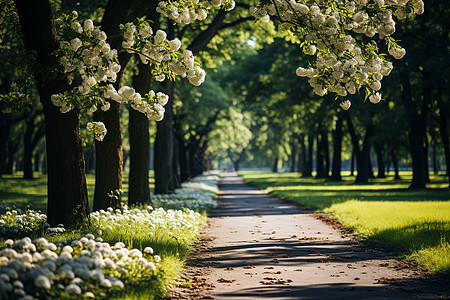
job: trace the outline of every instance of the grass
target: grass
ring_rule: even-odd
[[[146,247],[152,247],[155,253],[162,258],[158,271],[157,279],[147,280],[136,278],[129,282],[125,282],[125,288],[113,295],[108,295],[115,299],[160,299],[166,294],[184,266],[184,262],[188,255],[192,244],[197,239],[197,232],[190,230],[187,224],[183,223],[183,228],[173,233],[174,228],[157,228],[155,232],[144,223],[134,224],[132,230],[126,227],[116,226],[109,230],[103,229],[101,233],[96,234],[99,229],[92,226],[75,230],[68,230],[62,233],[55,233],[31,232],[30,238],[44,237],[49,241],[55,243],[61,239],[69,241],[78,239],[88,233],[92,233],[97,236],[101,236],[104,241],[113,245],[119,241],[124,242],[128,248],[136,248],[142,251]],[[19,208],[26,208],[31,204],[33,209],[37,209],[46,212],[46,176],[41,175],[31,180],[23,180],[20,174],[10,176],[1,176],[0,181],[0,202],[13,203]],[[95,175],[87,175],[88,193],[90,197],[90,203],[92,209],[92,199],[94,191]],[[128,178],[125,178],[123,185],[124,194],[123,201],[127,202]],[[206,222],[206,212],[200,217],[201,223]],[[0,237],[0,246],[4,245],[4,238]],[[150,188],[154,189],[154,181],[150,182]]]
[[[402,180],[394,180],[390,177],[383,179],[372,179],[368,184],[354,184],[354,178],[347,173],[342,182],[333,182],[322,179],[308,178],[300,178],[297,173],[241,172],[240,173],[247,182],[275,195],[311,208],[316,211],[328,213],[346,227],[352,229],[356,235],[362,236],[373,242],[378,243],[395,252],[400,256],[417,263],[423,269],[431,273],[450,275],[450,193],[446,176],[433,175],[427,189],[417,190],[409,190],[408,186],[411,178],[411,172],[401,172]]]
[[[37,174],[35,179],[23,180],[21,172],[13,175],[3,175],[0,179],[0,201],[10,204],[14,203],[19,208],[25,208],[31,204],[34,209],[39,210],[45,213],[47,206],[47,176],[43,174]],[[87,187],[88,191],[90,208],[92,209],[95,184],[95,175],[91,174],[87,174]],[[122,201],[127,204],[128,198],[128,176],[124,176],[122,186],[123,192]],[[151,171],[149,176],[150,180],[150,189],[154,190],[154,180],[153,171]]]

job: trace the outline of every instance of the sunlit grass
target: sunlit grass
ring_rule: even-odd
[[[22,179],[22,173],[18,173],[13,175],[3,175],[0,179],[0,201],[10,204],[14,204],[19,208],[25,208],[30,204],[34,209],[39,210],[45,213],[47,208],[47,176],[44,174],[35,174],[35,179],[26,180]],[[95,175],[91,174],[87,174],[87,187],[88,191],[90,208],[92,209],[95,184]],[[122,188],[124,191],[122,198],[123,202],[126,204],[128,200],[128,173],[123,177]],[[149,175],[150,179],[150,189],[154,191],[154,180],[153,171],[151,171]]]
[[[371,241],[382,244],[387,248],[396,252],[399,256],[406,257],[420,265],[423,269],[437,273],[450,273],[450,267],[450,200],[447,177],[440,175],[431,176],[431,183],[426,186],[430,187],[422,190],[409,190],[408,186],[411,179],[411,172],[401,172],[401,180],[395,180],[391,177],[384,179],[372,179],[366,184],[353,184],[354,177],[344,176],[342,182],[335,182],[312,178],[302,178],[296,173],[240,172],[246,181],[277,196],[311,208],[317,211],[322,211],[330,214],[346,227],[352,229],[355,234],[365,237]]]

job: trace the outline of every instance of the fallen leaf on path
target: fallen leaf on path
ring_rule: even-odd
[[[400,285],[402,282],[402,280],[398,278],[390,278],[383,277],[376,279],[375,285],[376,284],[387,284]]]
[[[296,271],[301,272],[303,270],[301,269],[295,269],[297,270],[293,270]]]
[[[274,267],[264,267],[264,269],[274,269]]]
[[[279,263],[280,262],[276,259],[273,259],[269,262],[275,263]]]
[[[252,269],[256,267],[249,265],[251,266],[245,266],[242,268],[247,269]]]
[[[272,272],[268,271],[262,273],[265,274],[281,274],[281,271]]]
[[[360,278],[359,277],[355,277],[354,280],[360,280]]]
[[[226,271],[230,271],[234,269],[235,268],[229,267],[225,268]]]
[[[225,283],[232,283],[236,281],[234,280],[226,279],[222,278],[217,279],[218,282]]]

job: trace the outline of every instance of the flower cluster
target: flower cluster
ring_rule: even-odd
[[[217,207],[218,203],[214,196],[218,191],[218,176],[213,174],[208,175],[202,175],[182,184],[181,188],[175,190],[175,193],[166,195],[152,195],[151,201],[153,205],[168,208],[184,207],[195,210],[208,210]]]
[[[167,104],[169,97],[165,94],[161,92],[155,93],[152,89],[146,94],[142,96],[141,94],[136,92],[133,88],[126,86],[121,87],[117,92],[112,85],[108,85],[104,93],[104,97],[115,101],[121,104],[128,104],[134,109],[146,115],[148,119],[159,121],[163,119],[165,110],[163,106]]]
[[[46,215],[34,210],[29,209],[22,213],[19,209],[9,209],[0,215],[0,232],[1,236],[6,237],[15,237],[26,236],[32,232],[41,231],[45,231],[50,233],[55,232],[64,232],[65,230],[63,225],[61,224],[56,227],[51,227],[46,221]]]
[[[329,92],[335,93],[339,96],[344,97],[348,94],[354,94],[363,87],[366,91],[366,95],[372,103],[378,103],[381,99],[380,91],[382,78],[389,75],[393,65],[383,58],[373,37],[378,34],[379,39],[385,39],[388,51],[394,58],[401,59],[406,53],[391,36],[396,30],[393,15],[400,19],[416,14],[421,14],[424,10],[424,4],[422,0],[352,0],[348,1],[338,0],[315,1],[273,0],[261,2],[258,6],[250,8],[250,13],[256,18],[264,22],[269,21],[270,17],[276,15],[282,23],[281,27],[290,30],[299,40],[304,53],[308,55],[316,55],[316,59],[310,68],[297,68],[296,75],[303,77],[309,77],[309,83],[317,95],[322,96]],[[371,42],[360,42],[354,37],[359,34],[364,34]]]
[[[145,250],[145,255],[137,249],[128,250],[123,242],[119,242],[112,246],[91,234],[87,235],[79,240],[74,240],[70,244],[63,240],[55,244],[49,242],[43,238],[39,238],[33,241],[27,237],[20,240],[6,240],[6,246],[0,252],[0,297],[8,299],[58,298],[68,298],[72,297],[95,298],[97,294],[112,290],[122,289],[124,285],[123,281],[139,272],[140,276],[153,274],[157,267],[156,263],[160,260],[159,256],[150,256],[154,252],[149,246]]]
[[[102,142],[107,132],[107,130],[103,122],[88,122],[86,127],[88,131],[89,132],[93,132],[95,139]]]
[[[78,15],[75,10],[72,14],[64,15],[55,21],[60,39],[60,49],[56,52],[60,64],[63,68],[62,72],[70,85],[73,86],[71,90],[65,93],[57,94],[52,95],[51,100],[54,105],[58,107],[63,114],[75,107],[81,108],[88,107],[91,113],[99,106],[105,111],[110,107],[101,96],[102,89],[97,85],[101,82],[115,82],[121,67],[118,63],[117,56],[117,50],[111,49],[109,44],[106,41],[107,37],[105,33],[94,26],[93,21],[89,19],[85,20],[82,25],[78,20]]]
[[[206,19],[208,15],[209,10],[213,7],[219,8],[220,7],[228,11],[232,10],[235,6],[235,2],[232,0],[228,0],[196,1],[182,0],[180,1],[160,1],[156,10],[165,17],[174,21],[177,23],[181,23],[187,25],[197,20],[202,21]]]
[[[181,42],[179,39],[167,40],[167,35],[164,31],[159,30],[154,33],[148,22],[144,21],[137,24],[129,23],[120,26],[123,33],[124,39],[122,46],[128,53],[137,53],[144,64],[150,64],[152,67],[152,73],[156,80],[163,81],[166,77],[173,78],[177,75],[188,78],[190,83],[198,87],[205,79],[205,71],[197,64],[191,51],[186,50],[182,53],[178,52],[181,46]]]
[[[191,236],[195,236],[200,225],[204,223],[204,218],[199,214],[189,209],[181,210],[167,210],[160,208],[155,209],[150,206],[143,208],[129,208],[125,205],[122,209],[116,209],[110,208],[91,213],[91,221],[93,225],[98,227],[103,232],[114,232],[118,230],[134,230],[138,227],[146,229],[149,235],[162,234],[168,234],[177,238],[185,236],[188,232]]]

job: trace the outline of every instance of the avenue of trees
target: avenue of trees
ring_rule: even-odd
[[[276,172],[282,161],[289,161],[291,170],[297,170],[304,176],[311,176],[315,165],[316,176],[339,180],[343,159],[354,158],[358,183],[372,177],[371,150],[375,150],[379,177],[383,176],[389,161],[396,169],[400,159],[411,159],[413,172],[412,188],[424,188],[427,181],[428,153],[437,153],[435,157],[445,156],[447,171],[450,157],[448,134],[448,21],[445,17],[446,5],[436,0],[428,0],[424,15],[413,17],[423,12],[423,1],[381,1],[368,1],[344,8],[339,1],[286,2],[216,1],[195,3],[179,1],[169,8],[155,1],[57,1],[1,0],[2,26],[0,56],[2,64],[0,90],[2,97],[0,117],[0,174],[12,173],[14,165],[24,171],[24,178],[33,178],[33,170],[45,170],[48,175],[48,220],[50,224],[88,222],[89,209],[85,173],[95,171],[96,180],[93,206],[95,210],[121,206],[123,166],[129,166],[129,204],[145,203],[150,201],[149,179],[150,153],[154,153],[155,193],[170,193],[183,182],[222,162],[229,161],[238,169],[243,166],[269,166]],[[102,56],[103,63],[117,61],[121,68],[115,74],[112,89],[124,94],[123,86],[131,86],[154,110],[139,113],[137,98],[130,98],[126,107],[113,98],[102,97],[106,84],[92,85],[92,91],[103,91],[87,99],[71,100],[69,92],[81,82],[70,81],[61,69],[55,70],[58,60],[54,53],[63,49],[55,24],[62,12],[70,17],[75,9],[80,20],[91,18],[104,32],[108,49],[118,49],[118,56],[109,62]],[[168,49],[170,62],[166,65],[144,50],[148,42],[138,42],[137,37],[147,36],[143,30],[144,18],[152,28],[151,42],[157,45],[161,35],[157,30],[163,29]],[[381,75],[375,69],[390,68],[382,52],[388,52],[396,58],[402,57],[405,51],[389,36],[395,28],[390,11],[400,18],[395,36],[409,52],[402,60],[396,60],[390,76],[383,80],[383,99],[378,105]],[[164,118],[154,124],[156,100],[147,95],[150,89],[163,92],[169,97],[164,103]],[[85,123],[103,124],[107,131],[101,141],[86,132]],[[184,63],[187,67],[187,79],[171,78],[184,73],[169,64]],[[193,54],[208,74],[203,85],[204,72],[190,60]],[[178,55],[175,39],[182,43],[181,50],[189,49],[191,53]],[[55,94],[66,95],[69,102],[55,102]],[[306,71],[312,74],[309,81],[294,75]],[[351,99],[351,108],[345,111],[339,103]],[[130,48],[131,32],[136,32],[136,45]],[[360,91],[354,95],[341,89],[354,90],[357,84]],[[138,22],[136,31],[128,29],[135,25],[118,26]],[[68,112],[60,113],[66,104],[71,108]],[[340,39],[348,41],[342,51]],[[204,22],[199,22],[207,11],[209,15]],[[97,101],[98,110],[92,108],[92,101]],[[347,64],[354,74],[342,67]],[[172,13],[175,8],[185,13]]]

